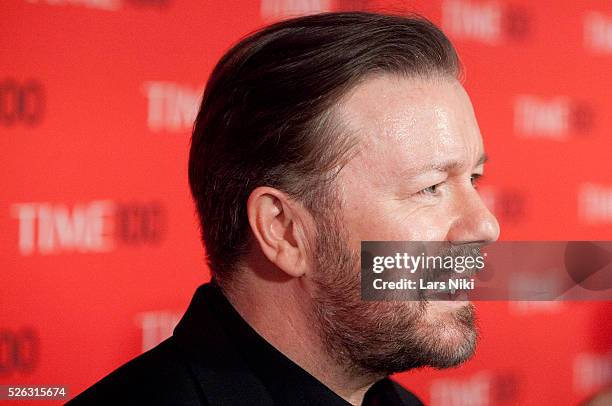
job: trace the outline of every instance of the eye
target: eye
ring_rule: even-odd
[[[477,188],[479,182],[483,175],[481,174],[472,174],[470,178],[471,182],[475,189],[476,188]]]
[[[433,185],[423,189],[417,193],[427,195],[434,195],[437,193],[438,187],[442,184],[440,183]]]

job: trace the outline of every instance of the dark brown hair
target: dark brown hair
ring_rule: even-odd
[[[189,181],[201,224],[201,232],[211,270],[217,279],[227,279],[248,247],[250,232],[246,210],[247,199],[254,188],[265,185],[284,191],[313,211],[325,206],[330,190],[333,169],[338,167],[352,144],[350,135],[343,134],[341,124],[334,120],[332,106],[356,84],[372,73],[393,73],[411,76],[447,75],[457,77],[460,72],[459,60],[451,43],[439,29],[424,18],[361,12],[337,12],[312,15],[283,21],[267,27],[241,40],[222,57],[209,78],[193,131],[189,160]]]

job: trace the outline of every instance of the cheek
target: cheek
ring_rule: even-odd
[[[351,209],[344,212],[344,225],[346,228],[351,245],[355,248],[359,249],[361,241],[401,240],[405,238],[406,232],[402,224],[401,218],[393,215],[393,210],[390,210],[388,206],[380,202],[371,200],[366,204],[353,206]]]
[[[386,203],[378,201],[371,201],[366,205],[360,205],[345,213],[345,224],[353,247],[359,247],[361,241],[442,241],[446,239],[450,225],[449,216],[444,213],[441,207],[410,211],[406,208],[392,203]]]
[[[444,241],[447,237],[450,225],[449,226],[448,216],[445,215],[436,211],[435,213],[427,213],[423,212],[406,219],[405,218],[406,226],[410,228],[411,232],[408,240],[419,241]]]

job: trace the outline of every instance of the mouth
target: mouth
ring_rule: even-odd
[[[445,301],[464,302],[468,302],[468,296],[467,291],[462,289],[448,288],[443,289],[438,289],[433,291],[429,294],[427,296],[428,299],[436,301]]]

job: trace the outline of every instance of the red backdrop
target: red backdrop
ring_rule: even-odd
[[[256,0],[191,1],[183,0],[3,0],[0,21],[0,231],[0,384],[64,384],[74,395],[115,368],[168,336],[197,286],[209,278],[197,232],[197,221],[188,191],[186,165],[190,129],[203,86],[215,62],[232,43],[263,24],[295,14],[344,9],[383,9],[389,11],[418,11],[439,24],[456,44],[466,69],[466,87],[471,96],[491,160],[481,194],[499,218],[503,240],[612,239],[612,114],[612,77],[612,3],[606,1],[509,0],[505,1],[447,0],[426,1]],[[396,376],[430,405],[575,405],[612,383],[612,305],[608,303],[503,303],[478,303],[482,335],[476,356],[461,368],[445,371],[419,370]]]

